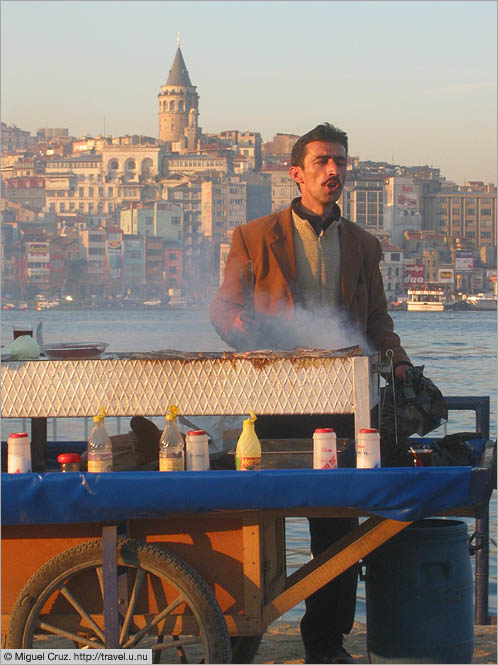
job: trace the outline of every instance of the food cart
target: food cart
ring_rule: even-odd
[[[305,469],[270,469],[246,472],[224,471],[165,473],[142,471],[103,474],[42,472],[2,477],[2,639],[5,647],[42,648],[150,648],[169,663],[175,655],[182,662],[251,662],[267,625],[416,520],[435,515],[479,515],[486,510],[490,492],[490,472],[486,468],[450,467],[444,468],[338,469],[330,472]],[[350,350],[343,352],[248,354],[127,354],[95,360],[26,361],[8,362],[2,366],[2,416],[34,418],[34,451],[43,463],[47,417],[80,417],[93,415],[103,402],[109,415],[163,414],[174,400],[188,416],[255,413],[353,413],[356,429],[370,426],[370,412],[378,397],[378,369],[373,359]],[[350,534],[290,575],[286,572],[284,518],[291,516],[354,516],[364,518]]]

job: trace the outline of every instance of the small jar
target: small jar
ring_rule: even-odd
[[[58,455],[58,461],[60,465],[60,471],[63,472],[80,471],[80,464],[81,458],[79,454],[73,453],[63,453]]]
[[[334,469],[338,467],[337,454],[337,443],[335,431],[331,428],[318,428],[314,430],[313,439],[313,469]]]
[[[380,435],[376,429],[368,428],[360,429],[356,443],[356,468],[381,468],[381,462]]]
[[[186,470],[191,471],[206,471],[210,469],[210,464],[208,444],[209,439],[207,433],[203,430],[194,430],[188,432],[186,439]]]
[[[31,455],[30,440],[28,434],[25,432],[11,433],[8,438],[8,458],[7,456],[8,473],[26,473],[31,472]]]

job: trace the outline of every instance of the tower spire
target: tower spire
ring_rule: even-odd
[[[180,32],[178,32],[177,35],[177,46],[180,47]]]

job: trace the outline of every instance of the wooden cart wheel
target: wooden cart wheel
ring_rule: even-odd
[[[119,596],[124,602],[120,604],[120,648],[151,648],[158,659],[168,663],[180,662],[231,663],[230,639],[223,615],[214,595],[205,582],[194,570],[177,557],[158,546],[130,539],[119,539],[117,547],[118,579]],[[106,648],[103,617],[103,573],[102,540],[94,540],[73,547],[52,558],[35,573],[20,592],[11,613],[6,644],[6,648]]]
[[[263,635],[263,633],[249,636],[235,636],[231,638],[232,656],[231,662],[234,664],[248,664],[252,663],[258,651]]]

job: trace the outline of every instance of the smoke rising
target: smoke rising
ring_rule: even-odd
[[[257,349],[289,350],[298,347],[313,348],[327,350],[335,350],[356,345],[360,346],[364,354],[368,354],[373,351],[362,332],[355,325],[348,321],[344,313],[331,314],[327,307],[308,309],[300,306],[296,306],[292,319],[277,318],[259,314],[256,315],[255,334],[250,337],[249,348]]]

